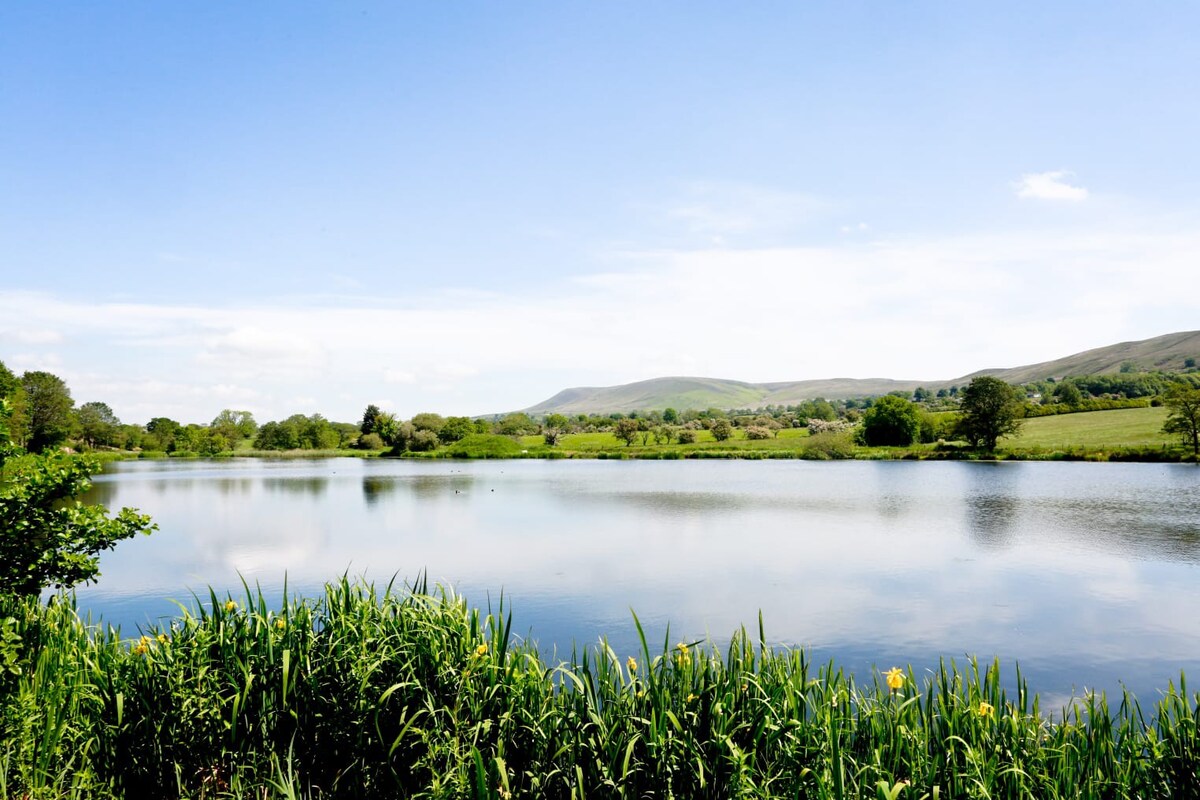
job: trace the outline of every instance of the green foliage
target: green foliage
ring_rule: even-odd
[[[888,395],[877,399],[863,415],[861,433],[863,443],[869,446],[908,446],[917,440],[920,429],[919,407],[905,398]]]
[[[377,427],[381,412],[378,406],[371,404],[366,407],[359,427],[362,434],[366,434],[381,433]]]
[[[235,443],[241,440],[254,437],[258,427],[251,412],[242,410],[223,409],[209,426],[230,443]]]
[[[294,449],[317,450],[336,450],[343,442],[343,437],[333,425],[320,414],[307,415],[296,414],[280,422],[269,421],[259,429],[253,443],[254,448],[258,450],[289,450]]]
[[[999,379],[988,376],[981,376],[973,379],[969,385],[960,391],[962,417],[958,421],[957,434],[973,446],[988,451],[995,450],[998,439],[1002,436],[1015,434],[1019,431],[1024,414],[1023,393],[1018,389]]]
[[[709,429],[716,441],[721,442],[727,441],[732,436],[733,428],[732,424],[725,416],[714,419]]]
[[[147,533],[154,527],[148,518],[127,508],[110,518],[103,506],[84,506],[75,499],[89,488],[88,477],[100,469],[94,460],[60,454],[26,456],[14,459],[18,452],[12,445],[8,427],[11,411],[6,400],[0,400],[0,595],[34,595],[47,586],[67,587],[93,580],[99,573],[97,554],[138,533]]]
[[[48,372],[33,371],[24,373],[22,377],[22,387],[25,400],[28,433],[25,439],[28,450],[34,453],[59,446],[66,440],[71,433],[73,401],[66,385],[60,378]]]
[[[68,598],[41,605],[32,598],[0,606],[0,784],[6,797],[293,797],[301,786],[308,797],[662,798],[1195,798],[1200,756],[1200,696],[1170,684],[1153,707],[1126,694],[1111,706],[1104,695],[1088,693],[1049,719],[1018,670],[1010,692],[998,665],[939,663],[924,675],[898,667],[855,677],[830,664],[816,668],[804,650],[768,647],[764,630],[735,632],[724,651],[691,641],[652,649],[635,617],[640,644],[633,652],[616,652],[604,640],[559,664],[546,663],[534,644],[512,637],[513,620],[504,603],[487,616],[444,589],[381,590],[341,580],[314,600],[288,599],[277,609],[249,590],[238,602],[210,594],[206,605],[132,641],[83,625]]]
[[[1065,380],[1057,385],[1053,394],[1055,400],[1059,403],[1074,407],[1079,405],[1082,400],[1082,394],[1077,386],[1073,381]]]
[[[522,447],[510,437],[493,434],[473,434],[449,446],[446,450],[448,456],[462,458],[506,458],[515,457],[521,454]]]
[[[458,441],[476,432],[474,424],[470,418],[462,416],[453,416],[446,419],[442,427],[437,432],[439,440],[444,443],[450,443]]]
[[[361,449],[370,450],[384,450],[387,446],[378,433],[372,432],[363,435],[359,437],[357,446]]]
[[[120,434],[120,421],[106,403],[100,402],[91,402],[81,405],[77,412],[80,436],[84,443],[90,447],[104,446],[109,447],[117,445]]]
[[[639,424],[636,419],[625,418],[616,421],[613,427],[613,434],[627,446],[631,446],[636,439],[639,431]]]
[[[518,412],[506,415],[495,425],[495,433],[510,436],[520,436],[532,434],[537,431],[538,425],[526,414]]]
[[[1162,431],[1179,437],[1185,445],[1190,447],[1194,456],[1200,457],[1200,389],[1188,387],[1178,383],[1164,394],[1164,405],[1170,410]]]
[[[410,421],[414,429],[418,431],[429,431],[437,434],[442,428],[446,424],[446,420],[440,414],[425,412],[416,414]]]

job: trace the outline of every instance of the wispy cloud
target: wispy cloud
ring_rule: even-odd
[[[1085,187],[1070,184],[1067,179],[1074,178],[1073,172],[1062,170],[1025,174],[1013,185],[1018,197],[1030,199],[1077,202],[1088,198],[1089,192]]]
[[[738,235],[785,232],[810,222],[826,206],[821,200],[811,195],[750,185],[713,182],[697,182],[687,186],[681,196],[666,208],[666,218],[683,225],[690,233],[721,239]]]
[[[1164,286],[1196,286],[1191,254],[1200,249],[1200,231],[1110,230],[1087,232],[1033,232],[865,242],[850,239],[825,247],[667,249],[624,254],[593,280],[565,281],[534,296],[521,291],[474,296],[446,293],[362,303],[338,297],[236,308],[90,303],[53,295],[0,291],[0,316],[18,329],[62,331],[65,340],[36,364],[64,375],[79,398],[104,400],[133,422],[163,413],[206,421],[231,402],[269,420],[299,411],[355,420],[368,402],[394,401],[396,412],[486,413],[530,405],[569,385],[615,383],[673,374],[696,374],[756,381],[833,377],[953,378],[978,368],[1031,363],[1114,341],[1158,334],[1194,324],[1193,292],[1163,292]],[[33,358],[0,352],[12,368],[31,368]],[[314,408],[294,408],[297,397],[313,398]]]

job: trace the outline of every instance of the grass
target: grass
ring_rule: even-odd
[[[0,617],[0,797],[159,797],[698,798],[1186,798],[1200,795],[1200,696],[1170,685],[1157,705],[1143,709],[1134,697],[1088,696],[1050,720],[1016,673],[1016,692],[1006,693],[998,665],[943,664],[858,677],[809,661],[803,650],[768,648],[761,621],[755,634],[739,630],[722,653],[710,644],[645,641],[634,653],[615,653],[603,642],[558,665],[545,662],[532,645],[515,640],[503,600],[494,614],[479,612],[446,590],[419,585],[393,592],[342,579],[313,600],[293,599],[274,609],[255,591],[235,600],[211,595],[202,609],[130,640],[79,619],[70,599],[8,601]]]
[[[1026,419],[1019,436],[1002,440],[1001,444],[1005,449],[1086,447],[1095,448],[1142,447],[1158,447],[1176,444],[1176,439],[1160,432],[1168,414],[1166,407],[1147,407],[1058,415]]]

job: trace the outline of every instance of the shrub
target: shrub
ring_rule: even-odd
[[[685,428],[679,431],[677,437],[678,444],[694,444],[696,441],[696,430]]]
[[[772,434],[771,430],[766,427],[757,425],[751,425],[745,429],[746,438],[752,440],[765,440],[771,438]]]
[[[357,445],[359,449],[372,450],[381,450],[386,448],[386,445],[379,434],[372,432],[361,436],[358,440]]]

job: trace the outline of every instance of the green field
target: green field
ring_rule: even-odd
[[[1168,413],[1164,407],[1149,407],[1060,415],[1026,419],[1019,436],[1002,439],[1000,445],[1002,449],[1048,448],[1055,449],[1080,448],[1159,447],[1176,443],[1174,438],[1162,433],[1161,429]]]

